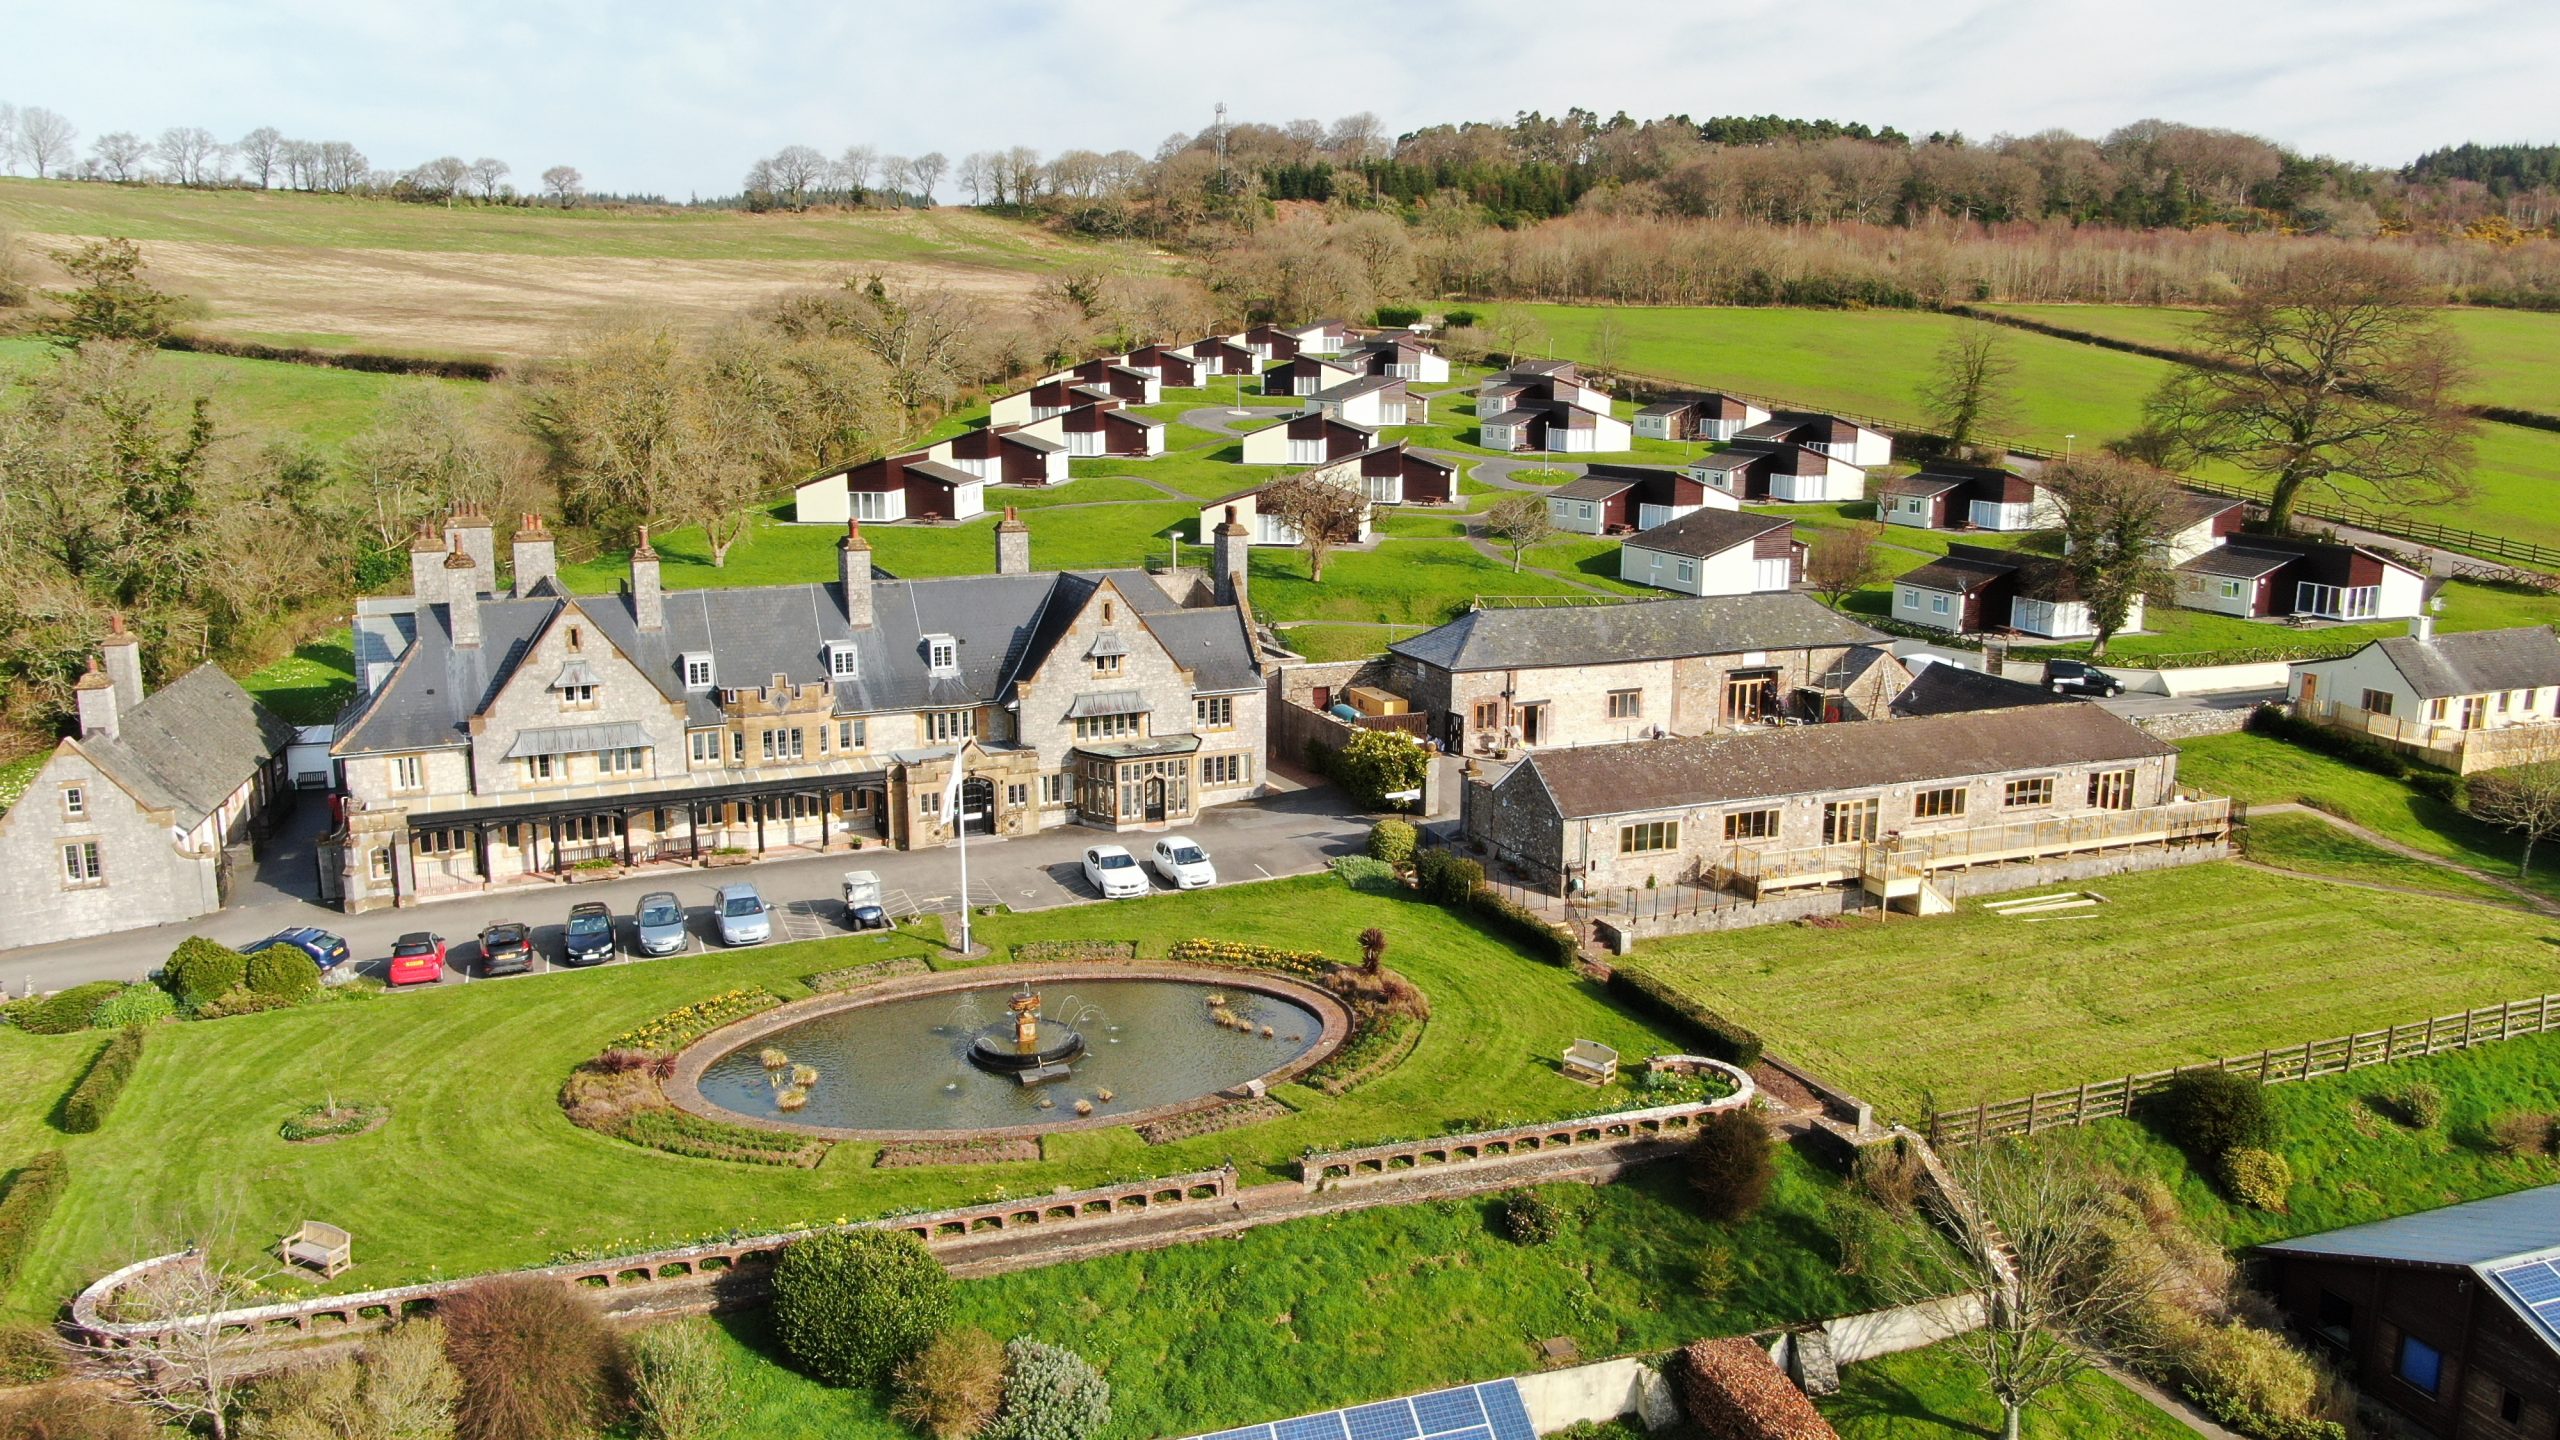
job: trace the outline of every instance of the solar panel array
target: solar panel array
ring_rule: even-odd
[[[2546,1260],[2536,1260],[2492,1271],[2493,1278],[2519,1300],[2548,1330],[2560,1336],[2560,1268]]]
[[[1313,1414],[1191,1438],[1195,1440],[1537,1440],[1516,1385],[1507,1379]]]

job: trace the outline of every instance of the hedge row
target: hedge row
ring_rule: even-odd
[[[1580,951],[1572,934],[1489,886],[1479,886],[1469,898],[1468,909],[1520,943],[1529,954],[1560,966],[1572,966]]]
[[[687,1157],[797,1168],[814,1168],[832,1148],[831,1143],[814,1137],[784,1134],[709,1119],[671,1108],[638,1110],[623,1119],[619,1137],[640,1146]]]
[[[73,986],[37,1000],[21,1002],[12,1009],[19,1027],[29,1033],[48,1035],[72,1033],[89,1028],[96,1009],[125,988],[121,981],[97,981]]]
[[[60,1152],[50,1151],[35,1156],[17,1171],[0,1203],[0,1292],[10,1288],[33,1241],[67,1186],[67,1164]]]
[[[1621,966],[1613,970],[1609,985],[1640,1009],[1685,1025],[1694,1034],[1703,1054],[1748,1069],[1760,1060],[1763,1047],[1762,1038],[1752,1030],[1695,1001],[1670,984],[1641,969]]]
[[[67,1132],[79,1134],[94,1133],[102,1126],[143,1055],[145,1028],[135,1024],[118,1031],[101,1052],[85,1076],[73,1088],[63,1104],[62,1126]]]

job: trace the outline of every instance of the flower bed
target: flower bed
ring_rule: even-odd
[[[950,1165],[1035,1162],[1043,1158],[1040,1142],[1034,1138],[911,1143],[883,1145],[875,1161],[875,1167],[884,1169]]]
[[[1337,1097],[1393,1069],[1412,1053],[1423,1037],[1425,1022],[1406,1015],[1389,1014],[1364,1019],[1351,1039],[1303,1077],[1303,1082],[1324,1094]]]
[[[1019,963],[1100,962],[1128,963],[1137,960],[1138,944],[1134,941],[1080,940],[1058,940],[1023,943],[1012,947],[1011,958]]]
[[[318,1143],[370,1132],[387,1121],[390,1109],[385,1105],[360,1101],[320,1102],[305,1107],[284,1121],[279,1128],[281,1139],[293,1143]]]
[[[904,957],[802,976],[800,982],[814,994],[837,993],[886,979],[930,972],[931,966],[920,957]]]
[[[762,987],[734,989],[671,1012],[614,1038],[605,1049],[657,1054],[674,1054],[712,1031],[780,1004],[780,998]]]
[[[636,1109],[621,1119],[619,1137],[642,1146],[689,1157],[801,1168],[815,1168],[833,1146],[830,1141],[773,1132],[711,1120],[669,1107]]]
[[[1238,1102],[1146,1123],[1134,1127],[1140,1138],[1149,1145],[1162,1145],[1287,1116],[1295,1112],[1277,1100],[1263,1098]]]
[[[1169,961],[1267,970],[1307,979],[1319,979],[1342,967],[1319,952],[1290,950],[1248,943],[1193,938],[1176,942],[1166,951]]]

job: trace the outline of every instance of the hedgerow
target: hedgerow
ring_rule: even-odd
[[[100,1128],[139,1063],[143,1050],[145,1030],[135,1024],[117,1032],[63,1103],[62,1128],[71,1133],[93,1133]]]

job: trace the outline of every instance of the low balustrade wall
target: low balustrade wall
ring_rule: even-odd
[[[1562,1151],[1643,1151],[1687,1139],[1703,1116],[1752,1104],[1757,1090],[1747,1073],[1719,1061],[1689,1056],[1701,1067],[1711,1067],[1736,1087],[1734,1093],[1717,1099],[1603,1114],[1573,1119],[1307,1154],[1299,1158],[1300,1182],[1307,1192],[1410,1179],[1417,1171],[1497,1165],[1531,1155],[1550,1155]]]

